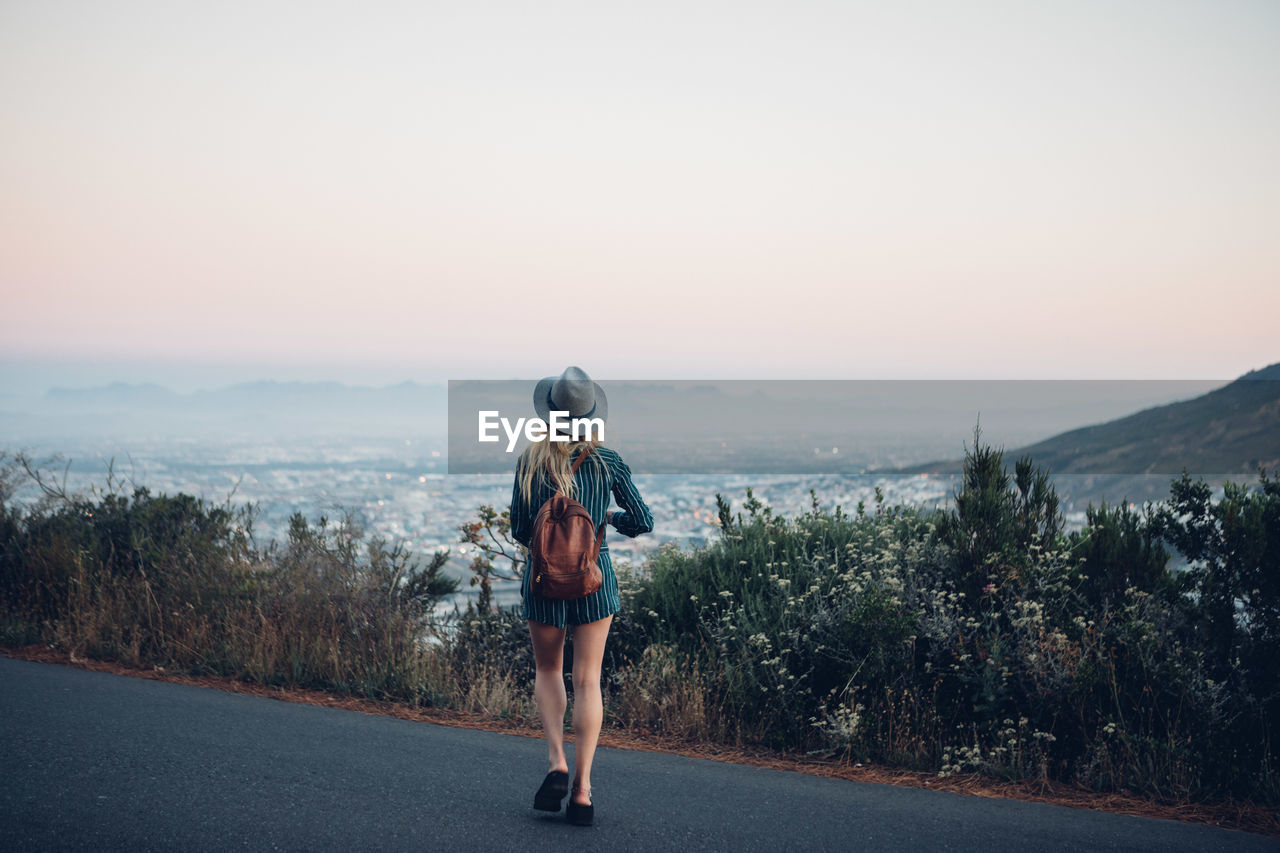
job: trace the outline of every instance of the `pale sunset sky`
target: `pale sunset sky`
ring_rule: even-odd
[[[1229,378],[1280,359],[1280,5],[1272,0],[1001,2],[236,2],[5,0],[0,18],[0,389],[49,368],[65,386],[121,380],[210,385],[247,378],[329,378],[364,382],[546,376],[572,363],[609,378]]]

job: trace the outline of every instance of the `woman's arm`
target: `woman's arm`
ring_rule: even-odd
[[[608,515],[608,521],[622,534],[632,537],[649,532],[653,529],[653,521],[651,513],[632,482],[630,468],[619,458],[616,465],[612,487],[612,492],[621,510],[611,511]]]

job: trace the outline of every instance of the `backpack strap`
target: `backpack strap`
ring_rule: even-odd
[[[584,443],[583,448],[578,457],[571,466],[571,476],[575,474],[578,469],[592,451],[592,445]],[[594,545],[595,555],[598,557],[602,542],[606,524],[602,524],[598,529]]]
[[[591,444],[585,444],[577,459],[571,464],[570,476],[573,476],[592,450]],[[549,458],[546,466],[549,472],[551,467]]]
[[[592,445],[585,444],[580,454],[571,467],[571,476],[576,473],[577,469],[586,459],[592,450]],[[608,524],[601,524],[597,531],[594,543],[594,553],[597,558],[602,544],[605,530]]]
[[[577,470],[586,459],[592,449],[591,444],[585,444],[578,458],[574,462],[571,467],[571,475],[576,473]]]

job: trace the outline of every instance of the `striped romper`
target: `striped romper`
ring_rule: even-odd
[[[573,497],[588,510],[598,529],[604,524],[611,494],[621,508],[612,514],[610,522],[620,533],[632,537],[651,531],[653,523],[650,511],[633,485],[629,468],[616,451],[603,446],[595,446],[591,458],[587,459],[574,475],[578,493]],[[581,599],[559,600],[540,598],[531,594],[529,572],[524,571],[522,581],[522,617],[560,628],[599,620],[619,611],[621,607],[616,578],[609,553],[606,534],[602,543],[598,563],[603,576],[602,589]],[[530,544],[535,517],[542,504],[556,493],[554,482],[544,473],[534,478],[532,499],[526,501],[519,486],[525,457],[521,457],[517,470],[510,511],[512,537],[527,548]],[[575,459],[582,450],[578,449],[570,459]]]

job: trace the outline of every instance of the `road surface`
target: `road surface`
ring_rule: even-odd
[[[448,727],[0,657],[0,850],[335,850],[657,851],[1038,851],[1243,851],[1280,849],[1277,839],[1199,825],[902,787],[853,782],[655,753],[601,749],[594,774],[597,825],[580,829],[530,807],[545,770],[545,747],[540,740]]]

